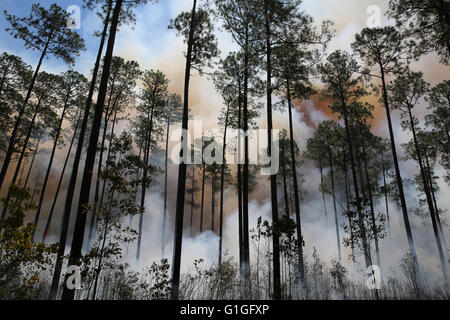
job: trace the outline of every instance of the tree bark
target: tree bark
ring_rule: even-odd
[[[338,256],[339,262],[341,262],[341,250],[340,243],[339,226],[337,213],[336,200],[335,190],[334,175],[333,164],[332,151],[330,146],[328,146],[328,150],[330,166],[331,188],[332,186],[333,205],[335,221],[336,236],[337,240]]]
[[[164,206],[163,213],[162,234],[162,241],[161,256],[164,257],[165,251],[165,240],[166,218],[167,214],[168,186],[168,144],[169,140],[170,122],[170,116],[169,114],[167,121],[166,135],[165,156],[165,163],[164,184]]]
[[[194,0],[191,15],[190,27],[186,60],[184,96],[184,100],[182,126],[183,133],[182,134],[180,156],[181,163],[179,165],[177,196],[176,210],[173,253],[172,272],[172,281],[171,300],[178,300],[181,263],[182,237],[183,231],[184,202],[186,183],[186,160],[188,146],[187,141],[187,134],[185,137],[185,133],[188,129],[189,101],[189,85],[192,56],[192,52],[194,39],[195,17],[197,0]]]
[[[37,153],[37,152],[39,148],[40,142],[42,138],[43,134],[40,134],[37,142],[36,145],[35,149],[33,153],[32,160],[29,166],[26,178],[24,183],[24,187],[26,188],[28,184],[29,179],[34,163]]]
[[[200,222],[200,233],[204,232],[203,231],[203,221],[204,203],[205,186],[206,174],[206,169],[205,164],[203,164],[202,175],[202,188],[201,199],[201,203]]]
[[[273,295],[275,300],[281,300],[280,264],[280,259],[279,236],[278,232],[274,229],[278,228],[278,212],[277,189],[276,174],[272,174],[270,177],[271,193],[272,215],[272,221],[274,228],[272,239],[273,245],[273,266],[274,290]],[[267,89],[267,109],[268,143],[268,156],[272,157],[272,141],[273,143],[272,130],[273,126],[272,121],[272,75],[271,52],[271,43],[270,26],[267,20],[266,23],[266,49],[267,59],[266,63]],[[248,269],[249,271],[250,266],[248,264]],[[250,278],[250,274],[246,275]],[[244,213],[244,220],[246,218]]]
[[[298,248],[299,270],[300,279],[304,279],[305,274],[304,270],[303,253],[303,240],[301,228],[300,203],[298,192],[299,187],[298,187],[296,166],[296,162],[294,148],[293,124],[292,117],[292,110],[291,98],[290,85],[289,78],[286,82],[287,89],[288,111],[289,117],[290,147],[290,151],[292,172],[293,182],[296,219],[297,243]]]
[[[222,255],[223,233],[223,207],[224,189],[224,185],[225,163],[226,145],[227,133],[228,122],[229,114],[229,106],[230,102],[228,102],[225,120],[224,129],[223,146],[222,153],[221,176],[220,200],[220,213],[219,236],[219,256],[218,261],[219,265],[221,264],[222,260]]]

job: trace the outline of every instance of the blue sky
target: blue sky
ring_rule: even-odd
[[[118,34],[115,52],[125,51],[142,50],[143,48],[140,43],[147,43],[144,55],[150,59],[161,54],[167,45],[167,35],[174,32],[167,29],[169,22],[171,16],[175,15],[174,8],[177,7],[177,1],[159,1],[158,3],[141,6],[136,10],[137,24],[133,29],[129,26],[123,26]],[[42,0],[38,2],[47,9],[53,2],[65,9],[72,5],[78,5],[81,9],[81,29],[77,31],[85,41],[86,49],[76,60],[75,69],[87,74],[94,62],[98,46],[98,38],[94,37],[93,33],[98,30],[101,30],[102,24],[96,13],[82,7],[84,1],[80,0]],[[3,10],[20,17],[28,16],[30,12],[33,1],[13,0],[2,0],[0,6],[1,11],[0,22],[0,50],[15,54],[22,57],[26,62],[34,66],[39,58],[39,52],[26,50],[23,45],[23,41],[14,38],[8,33],[4,29],[10,26],[4,15]],[[44,64],[43,69],[48,71],[59,72],[64,71],[67,67],[64,62],[49,57]],[[139,39],[133,46],[132,40],[136,40]]]

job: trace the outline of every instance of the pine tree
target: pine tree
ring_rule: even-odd
[[[119,0],[116,3],[113,11],[107,47],[104,59],[104,64],[102,74],[102,80],[100,84],[97,103],[92,124],[88,150],[87,149],[86,158],[81,187],[74,232],[68,265],[79,265],[85,229],[86,216],[85,209],[86,204],[88,204],[94,163],[102,115],[104,107],[111,63],[118,24],[123,1]],[[74,290],[70,290],[65,286],[63,290],[62,300],[74,300]],[[67,211],[71,209],[66,207]]]
[[[416,47],[416,54],[420,54],[432,52],[437,52],[441,57],[442,62],[448,64],[450,55],[450,2],[443,0],[389,0],[389,10],[388,15],[396,20],[396,26],[405,30],[406,34],[419,41]]]
[[[404,192],[403,183],[399,167],[396,147],[390,112],[389,100],[386,82],[386,76],[395,72],[399,72],[401,67],[402,60],[408,57],[410,50],[409,46],[405,43],[401,34],[393,27],[386,27],[382,28],[364,28],[361,32],[355,36],[355,42],[352,43],[352,48],[362,59],[369,68],[378,69],[378,73],[373,75],[381,80],[381,87],[383,103],[385,107],[394,165],[397,185],[402,211],[404,224],[410,251],[413,259],[417,259],[417,256],[410,224],[408,214]],[[417,262],[416,270],[418,279],[420,279],[420,269]]]
[[[83,39],[76,33],[67,28],[67,23],[68,15],[62,8],[55,4],[51,5],[48,10],[38,4],[33,4],[29,17],[19,18],[4,11],[6,18],[12,27],[5,29],[9,32],[16,38],[23,40],[27,49],[37,50],[41,53],[39,61],[35,69],[27,90],[26,96],[18,109],[18,114],[10,136],[7,150],[0,174],[0,189],[3,185],[4,179],[9,166],[14,149],[15,140],[20,126],[35,83],[41,68],[44,58],[50,55],[63,60],[68,64],[72,64],[76,55],[85,48]]]
[[[184,38],[185,43],[187,43],[186,61],[186,65],[184,87],[182,130],[186,132],[188,128],[189,110],[189,83],[191,72],[191,68],[201,71],[205,64],[208,65],[210,60],[218,54],[217,44],[213,32],[213,26],[209,18],[207,11],[197,8],[197,0],[194,0],[191,13],[185,12],[181,13],[178,17],[171,21],[169,28],[176,29]],[[186,160],[188,146],[187,137],[184,132],[181,141],[180,162],[179,167],[176,208],[174,242],[174,251],[172,265],[172,289],[171,298],[174,300],[178,299],[180,274],[181,254],[185,191],[186,187]]]
[[[446,263],[446,261],[442,247],[442,242],[441,235],[439,231],[436,216],[438,214],[435,210],[431,194],[431,187],[428,182],[423,155],[422,155],[417,137],[417,123],[418,121],[411,111],[417,105],[419,101],[428,91],[428,85],[423,79],[423,74],[419,72],[406,71],[403,75],[398,76],[394,81],[392,85],[387,87],[390,94],[393,109],[400,109],[402,113],[402,117],[407,120],[402,124],[404,128],[409,128],[412,132],[416,158],[419,165],[422,183],[427,202],[439,255],[442,270],[444,277],[445,284],[447,292],[450,293]]]
[[[322,76],[322,80],[326,86],[323,92],[333,98],[333,105],[330,106],[333,112],[338,112],[344,120],[347,144],[351,167],[356,205],[359,223],[366,266],[369,267],[372,263],[365,233],[364,217],[360,192],[356,170],[355,149],[351,137],[352,124],[349,115],[351,109],[354,103],[357,103],[360,98],[367,94],[362,85],[362,78],[354,75],[360,69],[355,60],[350,57],[348,53],[344,52],[338,50],[329,55],[327,59],[328,63],[318,66]]]

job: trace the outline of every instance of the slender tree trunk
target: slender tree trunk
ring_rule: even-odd
[[[321,188],[322,197],[324,210],[325,216],[325,221],[327,221],[327,210],[325,198],[325,194],[323,189],[322,187],[324,182],[323,175],[323,169],[322,160],[320,156],[319,159],[319,168],[320,172]]]
[[[167,120],[166,136],[165,157],[165,163],[164,184],[164,206],[163,213],[162,234],[162,249],[161,253],[162,257],[164,257],[165,251],[165,237],[166,221],[167,211],[168,189],[168,144],[169,140],[170,122],[170,115]]]
[[[201,201],[201,205],[200,224],[200,233],[204,232],[203,231],[203,218],[204,206],[204,202],[205,186],[206,174],[205,170],[206,170],[205,164],[203,164],[202,175],[202,186]]]
[[[220,265],[222,261],[222,256],[223,234],[223,216],[224,186],[225,164],[225,158],[227,143],[226,145],[227,133],[229,113],[229,108],[230,102],[228,102],[225,120],[224,129],[223,146],[222,153],[221,176],[220,202],[220,213],[219,236],[219,256],[218,260],[219,264]]]
[[[108,81],[110,73],[110,69],[116,33],[123,0],[117,0],[115,6],[111,23],[107,48],[104,59],[104,64],[99,91],[96,109],[94,115],[90,136],[89,146],[86,154],[86,158],[78,206],[74,232],[69,260],[69,265],[79,265],[79,263],[85,230],[86,220],[86,206],[89,202],[89,197],[90,193],[93,169],[101,122],[106,95]],[[75,291],[68,289],[66,285],[63,290],[62,300],[73,300]]]
[[[414,267],[416,275],[419,280],[419,285],[421,285],[421,276],[420,267],[417,259],[417,255],[409,219],[408,215],[406,202],[403,188],[403,184],[399,167],[396,148],[394,135],[390,113],[389,105],[386,86],[383,64],[379,63],[381,75],[382,85],[383,99],[386,112],[386,116],[388,124],[389,133],[394,164],[398,189],[399,193],[402,211],[406,234],[411,255],[415,263]]]
[[[270,25],[266,21],[266,49],[267,59],[266,63],[267,83],[267,111],[268,133],[268,156],[272,157],[272,141],[273,143],[272,130],[273,127],[272,122],[272,75],[271,52],[271,44]],[[274,299],[279,301],[281,298],[280,266],[279,233],[275,231],[272,236],[273,246],[273,257]],[[277,189],[276,174],[270,175],[271,193],[272,215],[272,221],[274,228],[278,228],[278,212]],[[244,218],[245,220],[245,213]]]
[[[144,162],[145,166],[143,170],[143,178],[141,192],[140,206],[142,210],[139,215],[138,236],[137,242],[136,261],[137,268],[139,265],[141,248],[142,236],[143,221],[145,209],[146,188],[148,172],[147,167],[149,160],[149,152],[151,140],[151,129],[146,132],[145,140],[144,155]],[[152,107],[150,124],[152,123],[153,113],[153,105]]]
[[[94,197],[94,202],[96,205],[98,207],[103,205],[104,195],[106,187],[106,181],[103,181],[101,194],[100,197],[100,202],[99,200],[97,184],[99,188],[101,169],[98,172]],[[113,140],[115,128],[117,117],[117,109],[114,113],[109,140],[110,146],[109,144],[106,160],[105,167],[104,171],[108,170],[109,165],[108,161],[110,160],[111,156],[111,144]],[[96,215],[92,215],[91,218],[89,230],[88,241],[87,247],[90,248],[94,235],[96,231],[97,217]],[[99,169],[101,168],[102,158],[102,153],[99,162]],[[104,146],[104,141],[102,141],[102,147],[101,151],[103,154]],[[99,205],[97,204],[99,201]],[[109,122],[109,116],[108,119]],[[114,108],[115,110],[115,105]]]
[[[110,16],[112,8],[112,1],[108,1],[108,11],[104,23],[104,27],[101,38],[95,64],[85,108],[75,155],[73,163],[72,170],[67,192],[61,229],[59,245],[55,265],[49,297],[50,301],[56,299],[61,273],[63,258],[65,251],[68,230],[70,219],[70,215],[78,172],[79,165],[83,148],[84,139],[88,123],[93,94],[96,86],[96,82],[104,45],[106,39]]]
[[[298,192],[299,187],[298,187],[296,166],[296,162],[294,148],[293,124],[292,117],[292,107],[291,100],[290,83],[287,79],[287,89],[288,111],[289,117],[290,147],[290,151],[292,172],[294,193],[294,197],[296,217],[297,244],[298,248],[299,270],[300,279],[304,279],[304,273],[303,250],[303,240],[301,228],[300,203]]]
[[[239,231],[238,235],[239,239],[239,256],[240,276],[241,280],[244,280],[245,272],[245,262],[244,253],[245,251],[244,246],[243,223],[243,207],[242,176],[241,153],[241,137],[242,121],[241,117],[242,109],[242,105],[241,88],[239,85],[238,102],[238,109],[239,107],[238,116],[238,146],[237,150],[238,156],[237,174],[237,178],[238,206],[238,227]],[[242,286],[241,288],[241,295],[242,293]],[[245,159],[244,162],[245,165]]]
[[[348,215],[350,212],[350,208],[349,189],[348,174],[347,167],[346,163],[347,163],[345,155],[345,151],[343,151],[344,153],[344,167],[343,165],[345,188],[346,198],[347,212],[349,224],[350,234],[350,241],[352,253],[352,261],[355,262],[354,242],[352,222],[350,215]]]
[[[440,218],[439,213],[439,209],[437,205],[433,183],[432,176],[431,172],[432,172],[429,162],[429,159],[426,150],[424,152],[425,159],[426,161],[427,173],[430,189],[434,205],[436,216],[437,223],[440,231],[441,239],[445,248],[447,248],[447,243]]]
[[[285,213],[287,217],[290,217],[289,204],[288,192],[287,188],[286,173],[284,161],[281,161],[282,172],[283,178],[283,187],[284,193],[285,209]]]
[[[97,290],[99,277],[101,270],[102,266],[102,262],[103,258],[104,250],[106,242],[107,231],[108,225],[108,219],[105,224],[105,228],[102,241],[102,246],[100,251],[100,255],[98,265],[98,267],[95,272],[95,279],[93,291],[93,300],[96,300]]]
[[[249,213],[248,209],[249,195],[249,168],[248,145],[248,138],[247,134],[248,128],[248,81],[249,73],[248,75],[249,61],[249,31],[247,25],[246,30],[244,56],[244,72],[243,121],[243,129],[245,133],[244,138],[244,156],[242,196],[242,230],[243,252],[243,270],[245,274],[244,282],[245,282],[246,295],[251,292],[251,281],[249,280],[251,276],[250,251],[249,228]],[[275,179],[275,187],[276,185],[276,176]]]
[[[91,212],[90,217],[91,217],[90,222],[88,233],[88,240],[86,246],[87,248],[90,247],[97,219],[96,212],[100,208],[99,201],[99,192],[101,176],[103,160],[103,156],[105,147],[105,143],[107,134],[108,123],[109,121],[107,113],[110,106],[111,96],[109,99],[108,106],[106,107],[104,124],[102,136],[101,145],[99,153],[99,157],[97,169],[95,188],[94,197],[94,206],[96,209]]]
[[[39,61],[32,77],[32,79],[27,91],[25,99],[21,107],[13,128],[9,141],[8,146],[0,173],[0,189],[2,188],[3,184],[10,162],[12,156],[14,152],[14,148],[16,141],[17,134],[22,121],[23,116],[27,105],[31,96],[33,88],[37,78],[43,61],[48,49],[49,44],[52,39],[55,30],[53,28],[50,33],[41,55]]]
[[[43,134],[40,134],[37,141],[35,149],[33,153],[32,159],[28,169],[27,175],[24,183],[24,187],[27,187],[29,179],[34,163],[37,153],[37,152],[39,148],[40,142],[42,138]]]
[[[72,149],[75,138],[77,132],[79,121],[77,121],[71,141],[66,157],[64,163],[60,176],[57,187],[56,191],[46,224],[43,235],[42,242],[45,243],[46,238],[47,238],[52,219],[54,211],[58,197],[60,189],[64,176],[66,168]]]
[[[382,152],[381,154],[382,168],[383,180],[384,192],[385,204],[386,212],[388,227],[388,232],[390,241],[391,243],[391,230],[390,221],[389,208],[388,201],[387,188],[385,166],[384,161],[384,157]]]
[[[40,195],[37,211],[35,217],[34,223],[36,227],[33,232],[33,238],[34,238],[38,223],[39,223],[40,213],[41,212],[46,190],[47,185],[50,174],[52,168],[54,157],[58,143],[59,137],[61,133],[62,125],[65,117],[66,111],[68,107],[70,95],[70,90],[65,99],[64,105],[56,133],[47,169],[44,179]]]
[[[139,185],[137,182],[135,189],[135,202],[137,205],[138,199],[138,193]],[[142,153],[142,144],[140,144],[139,147],[139,151],[138,158],[141,159]],[[140,179],[140,169],[138,169],[136,176],[136,181],[139,181]],[[129,227],[131,228],[133,220],[133,215],[130,215],[129,222]]]
[[[39,171],[36,177],[34,186],[31,198],[31,201],[34,202],[34,198],[37,191],[39,182],[41,175],[41,171]]]
[[[172,269],[172,285],[171,300],[178,300],[181,263],[182,238],[183,230],[184,202],[186,182],[186,159],[188,146],[186,133],[188,129],[189,101],[189,85],[191,65],[192,53],[194,38],[195,19],[197,0],[194,0],[191,15],[190,27],[186,60],[186,62],[184,96],[183,117],[182,122],[182,140],[180,154],[181,162],[179,166],[177,195],[176,214],[175,220],[174,243]]]
[[[341,250],[340,243],[339,226],[337,213],[336,200],[335,188],[334,177],[333,163],[332,152],[331,147],[328,147],[329,160],[330,164],[330,168],[331,184],[333,200],[333,207],[334,211],[335,223],[336,235],[337,241],[338,257],[340,263],[341,261]]]
[[[111,125],[110,139],[109,137],[110,143],[113,141],[114,134],[115,130],[115,126],[117,121],[117,112],[114,113],[114,114],[112,126]],[[106,183],[104,180],[102,187],[102,189],[100,199],[100,205],[103,205],[104,201],[104,196],[106,188]],[[111,149],[109,146],[106,159],[105,171],[108,170],[109,166],[109,164],[108,162],[111,158]],[[141,150],[140,149],[139,160],[141,155]],[[94,227],[94,231],[95,233],[95,229]]]
[[[215,230],[215,195],[216,189],[215,191],[216,177],[215,172],[212,172],[211,175],[211,229],[214,234]]]
[[[192,191],[191,197],[191,201],[190,224],[190,236],[193,237],[193,214],[195,205],[195,201],[194,197],[195,193],[195,164],[192,164],[192,179],[191,183]]]
[[[25,165],[26,164],[24,164],[21,169],[21,170],[18,183],[17,183],[19,187],[22,185],[22,181]],[[33,153],[34,155],[34,152]]]

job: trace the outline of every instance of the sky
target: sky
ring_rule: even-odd
[[[136,60],[143,69],[161,69],[170,80],[169,90],[181,94],[184,82],[184,45],[182,39],[176,36],[176,32],[167,28],[169,21],[182,11],[190,10],[192,3],[187,0],[162,0],[155,4],[148,4],[136,10],[137,25],[121,27],[117,36],[114,54],[130,60]],[[387,7],[387,1],[379,0],[304,0],[302,6],[305,12],[312,15],[317,25],[323,20],[330,19],[335,23],[336,34],[329,45],[328,52],[339,49],[348,51],[356,33],[366,26],[370,14],[367,9],[374,5],[380,8],[382,26],[393,23],[383,15]],[[311,256],[313,247],[317,247],[319,253],[328,260],[335,258],[336,248],[329,243],[336,243],[332,223],[322,218],[323,209],[318,188],[320,182],[318,172],[309,162],[302,168],[308,191],[301,205],[307,255]],[[89,77],[97,53],[98,39],[92,35],[101,28],[101,22],[95,13],[83,8],[81,0],[40,0],[41,5],[46,7],[55,2],[64,8],[77,4],[81,9],[81,29],[77,31],[85,39],[86,49],[76,61],[73,68]],[[205,129],[217,127],[217,117],[223,105],[221,98],[215,90],[211,80],[206,77],[193,76],[191,84],[190,108],[196,120],[202,120]],[[315,127],[322,121],[334,116],[329,113],[325,104],[314,98],[297,104],[294,116],[294,137],[303,152],[307,139],[313,135]],[[146,244],[158,241],[160,235],[158,214],[162,209],[162,197],[158,191],[149,191],[147,201],[152,210],[145,222],[144,249],[144,260],[150,262],[158,256],[159,248]],[[438,262],[436,248],[429,225],[423,226],[423,221],[410,212],[414,231],[417,238],[419,257],[438,277],[437,266]],[[397,266],[407,247],[402,222],[396,208],[392,207],[393,217],[392,236],[396,245],[392,247],[386,241],[382,241],[382,260],[386,261],[384,272]],[[184,266],[188,266],[190,261],[202,255],[214,260],[216,256],[217,238],[212,232],[205,232],[191,237],[186,236],[184,242]],[[227,189],[225,209],[225,233],[224,244],[232,256],[237,257],[236,199],[234,189]],[[3,13],[0,17],[0,52],[6,51],[21,56],[28,64],[35,66],[39,57],[38,53],[25,50],[21,41],[13,38],[4,30],[8,25]],[[434,85],[450,77],[450,69],[438,63],[438,58],[432,54],[411,65],[413,70],[424,72],[424,79]],[[270,219],[269,187],[266,181],[260,180],[251,198],[250,209],[250,222],[254,224],[259,215]],[[16,0],[2,0],[0,6],[1,11],[5,10],[20,17],[28,15],[34,1]],[[383,108],[373,99],[376,106],[373,130],[375,134],[387,137],[386,122]],[[393,117],[396,141],[400,157],[404,156],[401,145],[412,137],[401,129],[399,115],[394,112]],[[222,30],[216,31],[222,58],[236,48],[230,36]],[[440,178],[439,185],[442,190],[437,204],[444,209],[450,209],[450,187]],[[67,70],[68,66],[53,58],[44,61],[43,70],[58,73]],[[401,161],[403,178],[411,178],[417,171],[417,165],[410,161]],[[274,128],[287,128],[287,113],[274,112]],[[169,190],[173,191],[169,199],[169,209],[173,209],[173,203],[177,176],[172,169],[169,175]],[[414,187],[407,190],[407,201],[413,208],[417,203],[417,194]],[[426,111],[426,104],[423,100],[416,110],[416,114],[422,122]],[[264,109],[258,125],[265,127],[266,121]],[[329,214],[331,212],[331,200],[327,198]],[[449,230],[446,226],[446,239],[450,238]],[[170,252],[171,238],[166,238]],[[58,159],[62,159],[65,152],[61,151]],[[45,159],[41,159],[41,166],[45,165]],[[122,129],[126,129],[126,124],[122,122]],[[377,210],[382,211],[382,207],[377,205]],[[448,222],[448,211],[444,217]],[[220,22],[215,23],[220,28]]]

